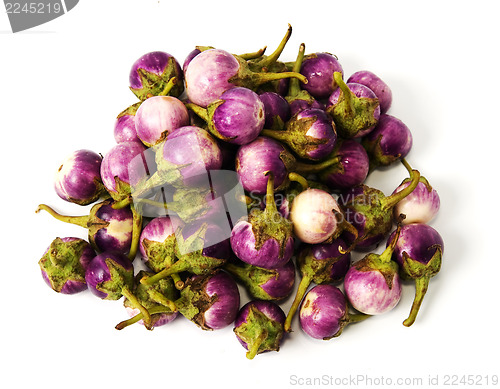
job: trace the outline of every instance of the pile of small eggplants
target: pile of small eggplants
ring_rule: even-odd
[[[412,146],[412,133],[401,120],[387,113],[392,103],[391,89],[381,78],[369,71],[358,71],[347,78],[337,57],[327,52],[305,54],[305,44],[300,44],[295,61],[285,62],[278,60],[292,32],[291,25],[275,51],[266,56],[266,48],[238,55],[210,46],[195,47],[181,66],[173,56],[163,51],[146,53],[131,66],[129,87],[138,99],[117,116],[114,129],[115,146],[104,155],[83,148],[70,154],[56,171],[55,190],[60,199],[83,206],[92,205],[88,214],[74,216],[62,215],[44,203],[37,208],[64,222],[75,224],[88,230],[88,240],[72,237],[55,238],[38,262],[45,282],[58,293],[73,294],[88,289],[101,300],[122,300],[128,316],[115,326],[120,330],[137,323],[149,330],[168,324],[180,314],[205,331],[232,326],[249,359],[268,351],[278,351],[283,340],[292,330],[293,319],[298,310],[298,326],[310,337],[325,340],[339,336],[347,325],[390,311],[400,302],[403,282],[415,283],[415,299],[403,324],[408,327],[414,323],[430,281],[440,270],[444,243],[439,233],[428,224],[439,209],[439,196],[424,176],[411,167],[406,157]],[[223,185],[200,186],[200,180],[217,170],[232,170],[244,191],[236,200],[244,208],[246,216],[232,222],[229,234],[217,222],[217,216],[227,217],[228,210],[220,200],[227,190]],[[389,196],[364,183],[371,171],[400,163],[409,175]],[[363,252],[364,257],[352,264],[351,251]],[[240,290],[245,290],[249,301],[240,305]],[[387,246],[381,254],[372,252],[383,241]],[[287,313],[280,304],[292,301]]]

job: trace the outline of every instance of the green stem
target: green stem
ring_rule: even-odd
[[[172,312],[176,312],[177,311],[177,307],[174,302],[166,298],[163,294],[158,291],[154,289],[150,288],[147,292],[150,298],[155,302],[159,304],[169,308]]]
[[[353,95],[351,91],[347,85],[343,80],[343,77],[341,72],[334,72],[333,76],[335,81],[341,90],[345,101],[347,103],[348,113],[352,115],[353,113],[354,115],[354,109]]]
[[[77,225],[86,228],[88,228],[89,215],[81,216],[70,216],[62,215],[58,213],[50,207],[44,204],[40,204],[35,212],[38,213],[42,210],[46,211],[51,215],[58,220],[68,223]]]
[[[391,195],[380,200],[382,204],[382,208],[386,210],[392,208],[400,201],[411,193],[412,193],[418,184],[420,179],[420,174],[418,170],[412,170],[411,178],[411,182],[407,187],[400,191]]]
[[[128,257],[132,262],[137,254],[139,247],[140,236],[142,231],[142,224],[143,220],[142,213],[131,203],[131,208],[133,217],[133,221],[132,236],[131,245]]]
[[[423,277],[415,279],[415,283],[416,289],[415,297],[412,305],[410,313],[407,319],[403,321],[403,325],[409,327],[415,322],[416,318],[424,297],[427,291],[429,282],[430,280],[430,276],[423,276]]]
[[[246,53],[237,55],[239,56],[239,57],[245,60],[249,60],[256,59],[262,56],[265,52],[267,48],[267,46],[264,47],[256,52]]]
[[[244,279],[248,278],[246,275],[246,270],[241,267],[231,263],[226,262],[223,266],[225,270],[231,274],[232,275],[239,279]]]
[[[391,261],[392,255],[398,241],[400,234],[402,225],[400,222],[397,227],[396,232],[392,239],[390,243],[383,252],[379,255],[379,259],[383,262],[385,263],[389,263]]]
[[[132,198],[129,196],[119,201],[117,201],[112,204],[112,208],[117,210],[125,208],[131,204],[132,204]]]
[[[137,298],[130,290],[126,285],[122,290],[122,295],[129,300],[133,307],[137,309],[142,313],[145,327],[149,330],[153,329],[152,328],[152,321],[151,316],[148,310],[141,304]]]
[[[265,212],[274,214],[278,212],[277,209],[274,197],[274,175],[271,171],[267,171],[269,172],[266,172],[266,176],[268,176],[267,188],[266,193],[266,205]]]
[[[174,285],[178,290],[182,290],[184,287],[184,282],[180,277],[179,273],[174,273],[170,275],[174,283]],[[165,263],[167,267],[173,266],[174,262],[174,261],[173,257],[169,255],[165,260]]]
[[[289,23],[287,31],[285,35],[278,46],[275,51],[268,56],[259,61],[258,64],[265,72],[266,67],[267,68],[277,61],[279,57],[283,51],[285,46],[289,39],[292,33],[292,28],[290,24]]]
[[[144,317],[142,313],[141,312],[129,319],[121,322],[114,327],[118,330],[121,330],[127,327],[140,321]],[[157,306],[150,308],[148,311],[150,315],[163,313],[167,313],[171,312],[170,309],[163,306]]]
[[[258,351],[261,345],[266,339],[268,335],[268,331],[264,329],[263,328],[258,337],[253,341],[251,346],[248,350],[245,356],[249,359],[253,359],[258,353]]]
[[[302,174],[306,174],[317,173],[327,168],[340,162],[342,157],[337,156],[330,159],[328,159],[319,163],[312,164],[308,163],[305,163],[297,161],[295,164],[295,171]]]
[[[305,44],[301,43],[299,50],[298,55],[292,69],[293,73],[294,72],[300,73],[301,67],[303,62],[305,50]],[[288,96],[292,97],[292,96],[297,96],[301,89],[300,87],[299,80],[295,79],[291,79],[289,83],[289,87]]]
[[[292,172],[288,174],[288,179],[291,181],[298,182],[301,186],[303,191],[309,188],[309,184],[307,180],[301,175],[297,173],[293,172]]]
[[[190,110],[192,111],[198,116],[206,122],[208,123],[209,120],[208,113],[207,109],[197,105],[193,103],[185,103],[185,107]]]
[[[165,86],[162,92],[159,93],[158,96],[167,96],[170,92],[173,87],[177,84],[177,78],[175,77],[171,77],[168,82]]]
[[[303,274],[300,282],[293,302],[287,315],[284,325],[284,331],[289,332],[291,331],[291,325],[293,317],[298,309],[303,298],[306,293],[308,288],[312,281],[312,279],[310,276]]]
[[[262,72],[260,73],[254,73],[254,80],[257,85],[260,85],[270,81],[278,80],[288,78],[295,78],[302,82],[302,83],[307,84],[308,80],[305,76],[297,72],[288,72],[270,73]]]
[[[275,139],[279,141],[287,141],[290,136],[290,135],[287,131],[281,130],[277,130],[263,129],[260,134],[260,135],[269,137]]]
[[[348,324],[360,322],[370,317],[372,315],[369,315],[361,313],[357,313],[355,314],[349,314],[348,317]]]
[[[172,265],[166,268],[152,276],[145,276],[139,281],[145,285],[152,285],[160,280],[177,273],[188,270],[187,269],[188,266],[185,261],[179,260]]]

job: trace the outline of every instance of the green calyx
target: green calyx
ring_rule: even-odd
[[[368,129],[376,125],[378,121],[373,115],[376,109],[379,105],[379,100],[376,98],[359,98],[352,92],[343,80],[341,72],[334,72],[334,80],[339,85],[340,91],[338,102],[327,109],[327,113],[331,115],[336,125],[339,135],[345,138],[353,138],[360,132]]]
[[[360,260],[353,265],[357,270],[362,272],[369,271],[377,271],[383,276],[386,283],[389,289],[392,289],[393,281],[394,277],[398,272],[399,268],[396,262],[392,261],[387,262],[381,259],[379,254],[370,253]]]
[[[311,254],[310,249],[301,252],[297,258],[297,265],[303,277],[306,276],[310,278],[315,284],[320,284],[333,282],[339,280],[336,280],[331,277],[332,267],[341,259],[344,254],[340,253],[337,257],[333,257],[322,260],[317,259]]]
[[[110,272],[110,280],[102,282],[97,285],[96,289],[108,295],[103,299],[108,300],[119,300],[124,294],[122,293],[126,290],[132,290],[134,286],[134,274],[133,269],[128,270],[119,265],[111,259],[107,258],[106,257],[105,261],[108,268]]]
[[[234,333],[243,341],[247,344],[247,351],[246,355],[248,359],[252,359],[258,354],[268,351],[279,351],[280,343],[284,333],[283,326],[282,324],[268,317],[253,305],[251,305],[248,310],[248,314],[245,321],[239,326],[234,329]]]
[[[285,125],[285,130],[272,130],[264,129],[261,133],[261,135],[270,137],[280,141],[288,145],[295,154],[301,158],[310,159],[309,155],[312,151],[316,150],[318,146],[327,142],[327,139],[320,139],[306,135],[311,127],[317,120],[316,116],[310,117],[298,118],[298,114],[297,114],[289,120]]]
[[[205,291],[205,287],[212,275],[211,273],[204,276],[191,278],[186,281],[185,287],[181,290],[179,299],[174,302],[179,312],[188,319],[204,330],[212,330],[212,328],[208,327],[205,323],[204,313],[219,299],[216,294],[209,296]]]
[[[274,197],[274,176],[272,172],[268,172],[268,179],[266,197],[266,206],[264,210],[262,210],[255,208],[249,213],[248,222],[252,225],[252,229],[255,239],[255,249],[259,250],[267,240],[272,239],[276,240],[280,246],[279,256],[283,257],[285,249],[290,237],[292,237],[293,229],[292,223],[281,215],[277,209]]]
[[[270,301],[278,300],[270,295],[261,287],[272,279],[276,279],[278,277],[278,273],[276,270],[260,268],[246,263],[240,266],[230,263],[226,263],[223,268],[236,278],[243,284],[250,295],[255,299]]]
[[[135,116],[138,109],[142,103],[142,101],[140,101],[138,102],[133,104],[128,107],[118,114],[117,119],[118,119],[124,116]]]
[[[88,247],[88,243],[81,239],[65,242],[60,237],[53,240],[44,256],[38,262],[41,270],[45,272],[50,282],[52,289],[59,293],[68,280],[85,283],[85,271],[80,262],[80,258],[85,248]]]
[[[379,135],[376,139],[372,141],[367,138],[363,138],[361,142],[369,157],[370,171],[371,171],[380,166],[388,166],[401,159],[401,155],[389,155],[385,154],[380,146],[380,143],[382,139],[382,135]]]
[[[144,250],[146,254],[147,264],[153,271],[157,273],[169,266],[171,261],[175,258],[175,246],[176,242],[175,235],[171,235],[166,239],[162,242],[154,241],[146,239],[143,239],[142,244]]]
[[[130,88],[133,93],[142,101],[143,101],[152,96],[165,95],[170,95],[176,97],[180,96],[184,90],[184,84],[181,82],[177,82],[177,80],[182,80],[182,75],[178,71],[174,57],[170,57],[166,66],[162,74],[159,75],[140,68],[136,70],[141,80],[142,86],[141,88]],[[172,83],[172,79],[176,78],[176,81]]]
[[[166,277],[186,271],[198,275],[204,275],[223,265],[226,261],[226,259],[211,257],[203,255],[203,251],[205,242],[205,235],[208,225],[204,222],[197,231],[188,238],[184,239],[181,232],[176,234],[176,241],[174,254],[177,261],[160,271],[154,275],[142,278],[140,282],[147,285],[151,285]]]
[[[186,108],[192,111],[206,123],[207,127],[207,131],[217,138],[227,142],[229,142],[237,137],[227,137],[221,134],[217,129],[214,123],[213,117],[217,108],[226,101],[222,99],[218,99],[213,102],[206,107],[208,108],[204,108],[193,103],[185,103]]]
[[[178,292],[171,278],[165,278],[152,285],[145,285],[140,283],[140,279],[145,276],[151,275],[152,274],[141,269],[136,276],[133,290],[132,291],[136,297],[138,302],[145,308],[149,310],[154,307],[161,306],[168,308],[172,312],[176,311],[176,307],[173,301],[175,301],[178,297]],[[135,308],[135,304],[131,303],[129,299],[124,299],[124,306],[127,307]],[[160,315],[152,316],[153,322],[158,319]]]
[[[289,104],[297,100],[302,100],[308,102],[310,106],[315,100],[309,92],[304,89],[300,88],[300,83],[298,79],[290,79],[288,93],[285,98]],[[301,43],[297,57],[291,68],[292,71],[299,73],[301,69],[304,58],[305,48],[305,44]]]

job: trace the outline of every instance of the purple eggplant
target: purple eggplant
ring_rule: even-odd
[[[235,87],[226,91],[216,100],[209,104],[207,108],[191,103],[187,103],[186,107],[193,111],[207,123],[209,132],[217,138],[230,143],[241,145],[249,143],[255,139],[260,133],[264,127],[265,120],[264,105],[257,94],[253,91],[247,88],[241,87]]]
[[[201,182],[206,182],[208,178],[208,172],[211,170],[217,170],[221,168],[222,164],[222,153],[216,140],[206,131],[201,128],[194,126],[185,126],[177,129],[168,135],[167,139],[156,148],[155,157],[157,168],[156,172],[144,182],[134,188],[132,195],[135,199],[139,199],[143,197],[153,188],[168,184],[178,188],[183,188],[196,185]]]
[[[119,300],[122,296],[128,299],[131,304],[140,311],[143,315],[144,324],[147,329],[152,329],[152,322],[151,317],[147,309],[142,305],[133,292],[134,286],[134,267],[128,257],[117,252],[103,252],[92,259],[86,270],[85,279],[90,291],[96,296],[105,300]]]
[[[356,249],[363,250],[368,250],[374,247],[387,237],[393,225],[393,212],[395,206],[415,189],[419,182],[420,174],[417,170],[413,170],[407,165],[411,180],[410,184],[404,189],[389,196],[385,196],[382,191],[364,184],[345,190],[339,195],[338,200],[344,212],[345,217],[348,223],[352,224],[357,230],[357,237],[347,232],[345,237],[349,244],[356,244]]]
[[[341,238],[337,238],[331,243],[324,244],[304,245],[300,250],[297,257],[297,265],[300,271],[301,277],[294,300],[289,310],[284,326],[285,331],[291,331],[291,325],[293,318],[311,283],[313,282],[318,285],[342,280],[351,265],[351,255],[346,244]]]
[[[365,136],[373,130],[378,122],[380,115],[380,109],[379,102],[374,92],[367,87],[361,84],[353,83],[346,84],[342,79],[342,74],[339,72],[335,72],[334,77],[339,87],[331,95],[328,100],[328,105],[326,110],[332,117],[336,124],[339,135],[345,138],[355,138]]]
[[[264,105],[265,119],[264,127],[267,129],[282,130],[286,122],[290,119],[291,115],[290,106],[284,97],[279,94],[275,92],[264,92],[259,95],[260,99]]]
[[[108,199],[93,206],[88,215],[80,216],[66,216],[58,213],[50,207],[44,204],[38,206],[37,213],[41,210],[45,210],[55,218],[64,222],[77,225],[82,227],[88,229],[89,242],[95,250],[99,252],[108,251],[114,251],[122,253],[126,253],[130,251],[131,247],[133,227],[133,215],[130,208],[114,209],[112,200]]]
[[[300,71],[308,80],[307,84],[303,85],[303,89],[307,90],[314,98],[319,100],[328,98],[339,86],[333,76],[335,72],[343,73],[342,66],[336,57],[329,53],[322,52],[310,54],[304,57]]]
[[[381,113],[386,113],[390,107],[392,103],[392,92],[388,85],[379,77],[373,73],[369,71],[359,71],[354,73],[348,78],[347,83],[356,83],[364,85],[373,91],[379,100]]]
[[[129,196],[133,187],[146,178],[150,174],[151,164],[147,158],[146,147],[138,142],[133,141],[120,143],[111,148],[104,156],[101,166],[101,175],[103,183],[105,187],[113,199],[117,201],[123,200]]]
[[[137,136],[146,146],[151,147],[165,140],[168,135],[177,128],[189,125],[190,121],[188,111],[183,103],[177,98],[170,96],[154,96],[144,101],[137,110],[135,117],[135,125]]]
[[[116,119],[114,127],[114,138],[117,144],[118,143],[133,141],[142,142],[137,136],[135,121],[135,116],[138,109],[142,102],[138,102],[128,107],[119,114]]]
[[[166,267],[154,275],[149,277],[145,277],[140,281],[145,284],[152,284],[163,278],[182,272],[187,272],[198,275],[206,274],[221,266],[230,259],[231,253],[231,248],[228,235],[226,231],[216,224],[208,223],[201,221],[196,221],[185,225],[175,234],[176,239],[175,252],[176,261],[171,265]]]
[[[53,240],[38,262],[42,273],[43,278],[49,287],[58,293],[67,294],[76,294],[88,288],[85,279],[85,272],[90,261],[97,255],[88,242],[82,239],[71,237],[57,238]]]
[[[305,243],[315,244],[325,242],[329,239],[335,239],[346,229],[355,232],[355,229],[350,226],[344,218],[343,213],[336,200],[331,194],[321,189],[310,188],[303,191],[294,198],[291,209],[290,218],[293,224],[293,230],[296,237]]]
[[[406,157],[412,147],[413,139],[410,129],[399,119],[393,116],[385,114],[381,114],[378,122],[374,130],[372,131],[362,139],[362,144],[369,156],[371,169],[381,166],[388,166],[396,161]]]
[[[298,79],[290,79],[288,91],[285,97],[290,107],[291,116],[295,115],[299,112],[305,109],[319,109],[324,110],[325,106],[323,103],[315,99],[306,89],[302,89]],[[295,62],[294,62],[292,70],[295,72],[300,72],[304,58],[305,45],[303,42],[299,47],[299,51]]]
[[[392,259],[399,264],[400,273],[403,279],[414,280],[416,289],[415,297],[408,318],[402,323],[407,327],[411,326],[415,321],[422,302],[427,291],[430,279],[440,271],[441,267],[444,244],[442,237],[435,229],[425,224],[417,223],[413,224],[404,225],[401,229],[400,235],[393,252]],[[391,244],[392,234],[387,244]]]
[[[269,351],[279,351],[281,342],[284,336],[283,325],[286,316],[280,306],[273,302],[260,300],[253,300],[245,304],[239,311],[234,324],[234,332],[242,346],[247,350],[246,357],[251,360],[258,354]]]
[[[273,269],[266,269],[244,263],[239,265],[229,262],[224,265],[224,269],[227,271],[243,284],[252,298],[261,300],[272,301],[282,300],[287,297],[292,293],[295,281],[295,267],[293,261],[288,261],[284,266]]]
[[[248,216],[248,219],[239,221],[232,229],[230,241],[232,249],[238,258],[244,262],[249,264],[267,269],[271,269],[284,266],[290,259],[293,253],[294,239],[292,235],[292,224],[278,212],[274,198],[274,176],[270,172],[268,179],[266,198],[266,206],[264,210],[257,209],[253,209]]]
[[[131,91],[142,101],[152,96],[169,94],[176,97],[181,95],[184,90],[183,77],[183,73],[178,62],[173,56],[168,53],[160,51],[156,51],[145,54],[135,61],[130,71],[129,80]],[[174,85],[172,85],[172,78],[176,80]]]
[[[274,190],[279,191],[286,189],[293,180],[300,179],[300,174],[309,174],[316,173],[338,162],[339,158],[328,159],[317,163],[307,163],[298,161],[287,147],[277,140],[263,136],[259,136],[258,138],[246,145],[240,146],[236,154],[236,171],[244,189],[252,195],[258,196],[266,193],[268,180],[267,173],[272,172],[274,176]],[[293,179],[290,178],[292,173]]]
[[[242,86],[254,90],[259,86],[270,81],[284,78],[297,77],[303,82],[307,82],[304,76],[297,73],[291,72],[271,73],[273,72],[254,72],[250,70],[248,65],[245,60],[226,51],[218,49],[210,49],[200,53],[191,60],[185,74],[187,96],[191,102],[202,107],[206,107],[221,96],[226,91],[237,86]]]
[[[330,116],[320,109],[304,109],[293,116],[285,125],[285,130],[270,130],[266,129],[262,131],[262,135],[276,139],[285,144],[299,157],[304,159],[316,161],[325,159],[333,150],[337,139],[337,135],[335,125]]]
[[[155,328],[170,323],[178,317],[179,313],[176,306],[171,302],[178,298],[178,293],[173,283],[172,279],[163,279],[153,285],[144,285],[139,282],[141,278],[149,274],[143,270],[140,270],[135,277],[134,287],[132,291],[134,295],[143,307],[147,309],[151,316],[151,326]],[[142,317],[141,311],[137,308],[133,302],[125,298],[123,302],[125,308],[131,320],[126,321],[119,324],[114,328],[122,329],[130,324],[141,316]],[[142,319],[136,321],[139,324],[144,325],[144,320]]]
[[[107,192],[103,185],[100,172],[102,160],[100,155],[90,150],[82,149],[70,154],[63,162],[56,173],[54,186],[57,194],[63,200],[81,205],[87,205],[96,201]]]
[[[172,265],[175,260],[176,231],[184,225],[181,220],[174,216],[160,216],[151,220],[142,230],[139,241],[139,249],[143,262],[152,270],[157,273]],[[175,281],[175,285],[179,290],[185,285],[176,272],[170,276]]]
[[[328,167],[318,173],[319,180],[333,190],[342,190],[363,184],[369,172],[370,163],[368,155],[363,147],[357,141],[350,139],[338,139],[338,140],[332,153],[331,158],[339,157],[339,162]]]
[[[426,178],[421,176],[415,189],[407,196],[395,205],[393,215],[396,221],[400,214],[404,214],[405,218],[402,222],[403,224],[420,223],[429,223],[436,215],[440,208],[440,198],[438,192],[431,186]],[[412,179],[406,179],[394,190],[393,194],[398,193],[410,185]],[[407,163],[406,162],[403,158],[403,163]]]
[[[399,268],[397,263],[391,260],[392,255],[399,237],[401,226],[399,225],[389,244],[382,254],[371,253],[354,263],[348,271],[344,279],[344,289],[347,296],[354,309],[369,315],[377,315],[382,314],[391,310],[399,303],[401,297],[402,287],[401,281],[398,272]]]
[[[186,286],[182,289],[180,298],[175,301],[175,305],[181,314],[188,319],[204,330],[216,330],[225,328],[233,323],[238,313],[240,302],[240,294],[236,283],[230,275],[220,270],[213,272],[203,276],[197,276],[189,278],[186,282]]]
[[[346,325],[366,319],[370,315],[362,314],[350,314],[348,310],[347,300],[341,290],[335,286],[326,284],[324,285],[317,285],[310,290],[305,296],[300,308],[299,314],[300,324],[303,331],[312,338],[326,340],[340,336]]]

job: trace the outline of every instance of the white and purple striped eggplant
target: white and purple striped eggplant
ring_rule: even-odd
[[[82,149],[74,152],[67,156],[56,172],[54,185],[57,195],[64,200],[81,205],[87,205],[96,201],[107,192],[103,184],[100,172],[102,161],[102,157],[98,154],[90,150]]]
[[[67,294],[76,294],[88,288],[85,279],[85,272],[91,260],[97,255],[88,242],[82,239],[73,237],[55,238],[38,262],[42,273],[43,278],[49,287],[58,293]]]

